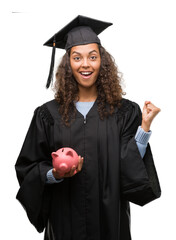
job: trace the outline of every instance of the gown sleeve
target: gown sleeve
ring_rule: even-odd
[[[48,170],[52,168],[51,160],[52,142],[50,138],[50,134],[52,127],[52,119],[47,116],[46,112],[42,107],[38,107],[35,112],[20,153],[15,166],[17,176],[20,186],[19,190],[16,197],[20,202],[26,211],[27,214],[30,221],[36,228],[38,232],[42,232],[44,229],[47,221],[47,217],[49,205],[49,191],[50,189],[46,183],[46,175]]]
[[[141,156],[135,140],[135,136],[138,126],[141,126],[142,116],[141,111],[139,107],[136,103],[125,100],[122,105],[123,116],[121,119],[122,128],[121,135],[121,156],[120,167],[121,175],[120,173],[121,179],[121,185],[122,195],[125,199],[138,205],[142,206],[160,197],[161,191],[159,182],[156,170],[154,163],[152,154],[149,143],[148,143],[145,154],[143,158]]]

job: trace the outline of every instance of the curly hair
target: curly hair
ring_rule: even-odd
[[[101,64],[98,79],[97,77],[96,86],[98,95],[97,100],[98,111],[99,115],[102,120],[106,117],[113,114],[115,107],[120,107],[120,103],[123,95],[125,94],[122,89],[121,84],[122,78],[122,74],[118,71],[118,67],[116,66],[114,58],[101,46],[99,46],[100,55],[101,59]],[[69,126],[72,117],[74,119],[76,112],[76,108],[74,102],[80,100],[78,95],[79,91],[77,82],[72,74],[72,70],[70,64],[70,51],[68,50],[63,57],[57,69],[56,74],[56,80],[54,86],[55,98],[59,104],[59,111],[62,117],[62,119],[65,125]]]

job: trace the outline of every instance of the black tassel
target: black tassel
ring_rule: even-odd
[[[54,68],[55,56],[55,38],[54,36],[53,45],[52,52],[51,61],[49,74],[46,86],[47,90],[48,89],[50,85],[53,80],[53,72]]]

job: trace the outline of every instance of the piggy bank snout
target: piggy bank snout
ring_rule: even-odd
[[[63,171],[67,171],[68,167],[69,166],[65,163],[61,163],[59,166],[59,170],[62,172]]]

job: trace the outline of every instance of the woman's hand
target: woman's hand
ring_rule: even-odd
[[[74,176],[75,174],[81,171],[83,164],[83,157],[79,156],[79,160],[78,165],[76,168],[74,164],[72,168],[69,172],[68,172],[63,175],[61,174],[57,171],[56,170],[54,167],[52,171],[54,177],[58,180],[58,179],[70,177]]]
[[[142,114],[142,123],[141,127],[142,127],[144,131],[148,132],[150,129],[151,124],[156,115],[161,111],[160,108],[157,107],[149,101],[145,101]]]

